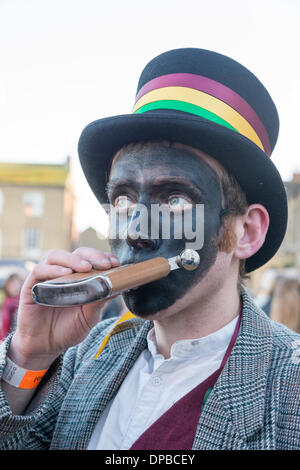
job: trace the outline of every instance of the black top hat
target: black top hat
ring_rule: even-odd
[[[83,131],[79,139],[78,150],[81,163],[85,176],[92,190],[100,202],[107,202],[106,185],[112,160],[116,152],[122,147],[130,143],[149,140],[164,140],[175,141],[195,147],[215,158],[236,178],[246,195],[249,204],[260,203],[267,209],[270,217],[270,225],[265,242],[259,251],[246,260],[246,271],[250,272],[266,263],[277,251],[285,234],[287,222],[287,203],[285,189],[281,178],[270,157],[277,140],[279,125],[277,110],[268,92],[259,80],[245,67],[228,57],[212,51],[193,48],[185,48],[168,51],[156,57],[146,65],[139,80],[133,113],[101,119],[90,123]]]

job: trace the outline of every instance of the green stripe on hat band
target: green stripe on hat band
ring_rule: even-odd
[[[134,114],[143,113],[151,110],[160,109],[171,109],[186,112],[190,114],[196,115],[224,126],[228,128],[237,132],[239,132],[223,119],[211,112],[205,109],[195,105],[185,102],[174,100],[162,100],[146,104],[138,109],[136,110]]]

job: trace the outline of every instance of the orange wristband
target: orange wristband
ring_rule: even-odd
[[[9,384],[17,388],[26,389],[32,389],[36,388],[47,371],[48,369],[41,370],[39,371],[35,371],[27,370],[15,364],[12,360],[7,357],[6,360],[6,364],[3,373],[2,379]]]

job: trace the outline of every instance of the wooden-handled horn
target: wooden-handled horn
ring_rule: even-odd
[[[194,270],[199,266],[200,262],[199,254],[195,251],[190,249],[186,249],[179,255],[175,257],[167,259],[162,257],[158,257],[145,261],[134,264],[125,265],[102,271],[91,271],[87,273],[75,273],[48,281],[35,284],[32,289],[32,296],[36,303],[48,306],[64,307],[77,305],[81,305],[107,299],[121,293],[162,278],[167,276],[171,271],[179,268],[183,268],[187,270]]]

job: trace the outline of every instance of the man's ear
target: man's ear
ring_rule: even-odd
[[[269,215],[265,207],[259,204],[251,204],[248,208],[244,215],[237,218],[236,230],[237,238],[236,249],[235,247],[234,254],[237,259],[245,259],[250,257],[256,253],[262,246],[265,240],[269,225]]]

